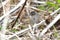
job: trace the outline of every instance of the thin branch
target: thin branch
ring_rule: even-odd
[[[9,39],[17,35],[20,36],[28,32],[29,30],[29,28],[27,28],[25,29],[20,31],[16,33],[9,37],[7,38]]]
[[[51,16],[59,12],[60,10],[60,8],[59,8],[52,13],[51,12]]]
[[[49,13],[49,12],[42,10],[39,9],[34,7],[30,6],[30,8],[36,11],[40,12]]]
[[[4,34],[4,35],[1,35],[1,40],[6,40],[5,33],[6,33],[7,23],[8,23],[9,15],[5,17],[5,19],[3,20],[2,29],[1,29],[2,34]],[[9,11],[9,9],[7,9],[8,11],[6,11],[5,6],[6,4],[4,4],[2,3],[2,6],[3,6],[3,13],[5,16],[6,12],[8,12]],[[9,2],[9,0],[5,0]],[[3,38],[5,38],[3,39]],[[8,3],[9,4],[9,3]],[[8,6],[8,5],[7,5]],[[4,36],[4,37],[3,37]]]
[[[12,33],[10,34],[15,34],[11,32],[7,30],[7,32]],[[17,40],[21,39],[16,35],[15,36],[19,39]],[[8,38],[5,39],[10,40]]]
[[[4,18],[6,18],[4,17],[14,12],[18,9],[20,8],[20,5],[21,7],[23,3],[24,5],[25,0],[24,1],[22,0],[15,6],[17,7],[15,7],[11,10],[8,12],[7,13],[7,14],[0,17],[0,21]]]
[[[44,35],[48,30],[50,28],[60,19],[60,15],[59,13],[56,17],[55,19],[54,17],[54,19],[45,29],[41,32],[40,37]]]
[[[36,0],[32,1],[35,3],[46,4],[46,2],[42,1],[34,1]]]
[[[26,4],[27,0],[25,0],[25,1],[20,11],[19,11],[16,19],[13,23],[11,27],[13,28],[16,23],[16,22],[20,16]],[[22,0],[22,2],[23,2],[23,1]]]

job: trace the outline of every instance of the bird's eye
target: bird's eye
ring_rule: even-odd
[[[32,16],[36,14],[33,10],[30,14]]]

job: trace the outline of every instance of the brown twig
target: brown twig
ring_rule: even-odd
[[[13,22],[11,27],[13,28],[16,23],[16,22],[21,15],[24,8],[26,4],[27,0],[26,0],[21,9],[18,13],[16,20]]]

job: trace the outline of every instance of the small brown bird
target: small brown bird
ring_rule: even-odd
[[[29,14],[31,15],[31,19],[29,20],[31,20],[31,24],[34,24],[39,22],[39,17],[40,17],[38,13],[34,11],[33,11]]]

